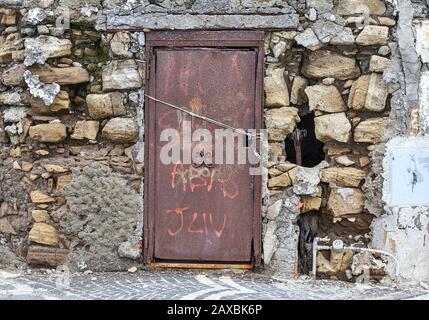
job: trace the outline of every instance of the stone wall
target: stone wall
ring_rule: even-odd
[[[66,263],[72,270],[123,270],[140,257],[142,233],[142,180],[143,100],[141,94],[144,87],[144,32],[99,33],[94,27],[95,14],[101,6],[100,1],[93,1],[94,7],[83,7],[83,2],[67,11],[67,7],[77,2],[62,1],[1,1],[0,21],[0,147],[1,156],[0,177],[0,215],[1,267],[17,265],[48,266],[54,267]]]
[[[0,205],[0,266],[50,265],[54,267],[65,263],[76,270],[122,270],[141,257],[143,180],[143,112],[145,32],[155,29],[262,29],[266,31],[265,109],[264,116],[269,135],[268,173],[263,200],[263,256],[266,272],[290,276],[297,272],[308,273],[311,259],[309,246],[315,236],[367,246],[371,239],[370,224],[382,208],[380,159],[384,153],[382,143],[408,125],[409,115],[400,110],[400,103],[414,92],[407,89],[413,75],[412,64],[403,69],[401,55],[408,48],[398,46],[398,36],[406,37],[406,30],[397,26],[397,6],[381,0],[253,0],[170,0],[134,1],[2,0],[0,4]],[[361,274],[362,257],[345,252],[325,252],[318,255],[318,270],[320,274],[350,279]],[[308,131],[302,143],[304,165],[308,159],[314,159],[307,166],[296,166],[290,137],[297,126]],[[384,275],[383,263],[374,263],[373,274]]]

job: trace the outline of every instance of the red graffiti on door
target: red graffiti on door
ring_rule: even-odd
[[[184,216],[186,211],[190,212],[188,206],[183,208],[178,208],[166,210],[166,214],[174,214],[179,217],[179,221],[178,225],[174,228],[168,228],[168,234],[173,237],[174,237],[183,231],[189,233],[194,233],[203,234],[207,236],[210,230],[217,238],[221,238],[227,223],[227,215],[223,213],[223,221],[221,225],[215,225],[212,213],[204,213],[193,212],[191,221],[188,224],[186,229]],[[200,227],[194,226],[198,223],[200,223]],[[208,216],[208,222],[206,221]]]
[[[225,198],[233,199],[237,197],[239,193],[236,183],[232,179],[230,175],[215,168],[209,168],[204,166],[200,167],[195,167],[191,165],[185,165],[180,162],[174,165],[171,171],[171,187],[174,189],[180,185],[182,186],[182,191],[185,192],[191,191],[192,192],[200,188],[205,188],[206,192],[210,192],[216,187],[220,189]]]

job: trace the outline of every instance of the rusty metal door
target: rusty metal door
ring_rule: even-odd
[[[146,159],[146,184],[145,262],[162,261],[174,262],[225,263],[247,263],[258,264],[260,260],[260,177],[249,175],[250,164],[237,164],[238,138],[234,146],[235,163],[227,164],[186,162],[184,158],[187,142],[183,141],[186,130],[192,134],[198,129],[205,129],[212,134],[213,140],[218,126],[153,100],[146,100]],[[147,91],[148,95],[236,128],[248,129],[261,128],[261,64],[263,32],[157,32],[149,34],[147,41],[148,48]],[[161,150],[168,142],[161,142],[161,135],[164,129],[175,129],[180,133],[181,158],[177,163],[165,164],[160,160]],[[223,148],[223,160],[231,150],[225,144]],[[216,157],[214,142],[212,140],[213,156]],[[188,146],[195,146],[195,141]]]

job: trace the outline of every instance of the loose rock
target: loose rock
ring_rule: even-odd
[[[364,179],[366,175],[365,171],[356,168],[348,167],[331,167],[329,168],[325,168],[320,171],[320,178],[322,182],[329,183],[337,186],[352,187],[358,187],[363,179]]]
[[[304,90],[308,98],[309,106],[310,111],[317,110],[332,113],[345,111],[346,107],[344,102],[338,90],[335,86],[331,85],[316,85],[312,86],[309,86]]]
[[[321,141],[324,142],[331,140],[334,140],[345,143],[349,141],[351,129],[351,125],[349,121],[344,113],[336,113],[320,116],[315,118],[315,128],[316,138]]]
[[[265,77],[264,82],[264,88],[266,97],[265,101],[265,105],[268,107],[289,106],[289,95],[288,88],[286,82],[284,78],[284,68],[273,69],[271,75]]]
[[[383,136],[386,120],[383,118],[370,118],[359,123],[355,129],[354,138],[355,142],[368,143],[376,144],[380,142]]]
[[[367,25],[356,38],[356,43],[359,45],[367,46],[374,45],[383,45],[387,43],[389,28],[384,26],[381,26]]]
[[[330,211],[334,217],[334,221],[336,221],[345,215],[352,214],[358,214],[362,212],[364,208],[365,196],[363,192],[359,189],[355,188],[332,188],[329,197],[327,206]]]
[[[265,114],[265,120],[268,131],[269,136],[269,140],[278,141],[284,141],[288,134],[292,133],[292,132],[296,125],[300,120],[298,113],[298,109],[293,107],[281,107],[283,108],[269,109]]]
[[[125,115],[126,113],[125,107],[123,103],[124,97],[122,93],[118,92],[112,92],[105,94],[88,94],[86,100],[87,104],[88,112],[91,118],[96,119],[101,119],[111,117],[115,117]]]
[[[58,247],[59,239],[59,235],[57,230],[52,226],[45,223],[34,223],[34,224],[32,228],[29,233],[28,239],[31,241],[38,243],[56,247],[57,245]]]
[[[102,131],[102,135],[107,139],[115,142],[128,143],[133,142],[137,140],[139,127],[134,119],[124,118],[112,118],[104,127]]]

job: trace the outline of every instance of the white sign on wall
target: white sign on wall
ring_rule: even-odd
[[[402,141],[404,143],[390,144],[386,159],[388,163],[389,173],[386,177],[388,178],[388,187],[385,191],[385,198],[390,206],[408,206],[429,205],[429,147],[427,139],[423,140],[415,137],[410,140]]]

